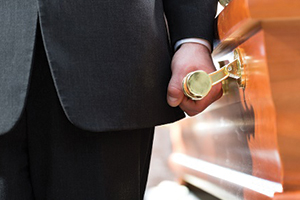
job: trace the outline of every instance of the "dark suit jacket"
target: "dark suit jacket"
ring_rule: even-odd
[[[190,37],[199,37],[211,41],[213,33],[213,21],[216,4],[216,0],[79,0],[0,0],[0,133],[4,133],[10,130],[19,118],[23,109],[29,82],[31,65],[34,49],[34,45],[37,23],[40,23],[45,47],[51,70],[59,97],[64,110],[69,120],[78,127],[93,131],[100,131],[130,129],[149,127],[174,121],[184,117],[183,112],[178,108],[171,108],[166,101],[167,86],[171,75],[170,64],[172,53],[172,47],[177,40]],[[170,36],[169,40],[165,21],[164,12],[168,23]]]

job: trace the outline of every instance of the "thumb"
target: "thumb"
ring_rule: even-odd
[[[184,97],[183,91],[182,91],[181,87],[182,81],[179,76],[175,75],[172,75],[172,77],[169,83],[167,95],[167,101],[169,105],[173,107],[177,107],[182,101]]]

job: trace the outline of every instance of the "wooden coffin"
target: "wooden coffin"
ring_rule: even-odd
[[[186,119],[171,127],[171,135],[173,146],[173,152],[170,158],[171,167],[178,177],[221,199],[233,200],[238,199],[258,200],[263,199],[285,199],[289,200],[300,199],[300,0],[232,0],[229,4],[220,14],[218,18],[218,31],[220,42],[213,52],[213,57],[216,62],[226,59],[230,61],[233,57],[232,53],[234,49],[238,49],[241,55],[245,78],[245,87],[241,87],[236,80],[227,80],[224,84],[224,96],[201,114],[195,117]]]

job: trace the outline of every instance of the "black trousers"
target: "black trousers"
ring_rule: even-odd
[[[38,30],[30,87],[25,109],[17,125],[7,134],[0,136],[0,200],[7,200],[83,200],[131,200],[142,199],[146,185],[152,146],[154,127],[146,129],[96,133],[82,130],[72,125],[66,117],[60,105],[51,75],[39,31]]]

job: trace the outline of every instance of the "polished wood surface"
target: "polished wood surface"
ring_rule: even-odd
[[[232,0],[224,10],[219,14],[217,24],[218,29],[218,33],[221,43],[214,51],[213,55],[218,56],[227,53],[250,37],[254,34],[261,29],[261,23],[270,21],[295,20],[300,20],[299,10],[300,6],[300,0],[290,0],[286,1],[280,0]]]
[[[299,14],[300,0],[290,0],[286,1],[280,0],[232,0],[231,2],[218,17],[218,27],[219,35],[221,40],[229,39],[233,36],[231,35],[240,32],[236,29],[246,29],[243,27],[252,21],[253,22],[259,23],[263,20],[264,21],[268,20],[277,21],[280,19],[283,20],[289,20],[291,19],[296,20],[300,18]]]
[[[215,60],[232,59],[232,50],[237,48],[241,50],[246,78],[246,88],[240,88],[235,80],[228,80],[225,88],[226,94],[218,101],[212,105],[203,113],[195,117],[186,119],[174,125],[172,129],[172,137],[174,152],[170,159],[171,166],[179,177],[222,199],[247,199],[251,200],[270,199],[300,199],[300,86],[300,1],[296,0],[284,1],[275,0],[271,1],[265,0],[232,0],[219,16],[218,21],[218,29],[221,43],[214,50],[213,55]],[[210,172],[209,168],[215,168],[225,173]],[[231,179],[226,177],[226,173],[232,173]]]
[[[280,22],[275,22],[263,23],[262,25],[265,29],[265,44],[267,47],[266,52],[269,57],[268,61],[271,86],[271,90],[276,111],[277,131],[279,150],[283,167],[283,186],[285,190],[300,190],[300,106],[300,95],[299,91],[300,85],[300,42],[299,38],[300,30],[300,21],[282,21]]]

